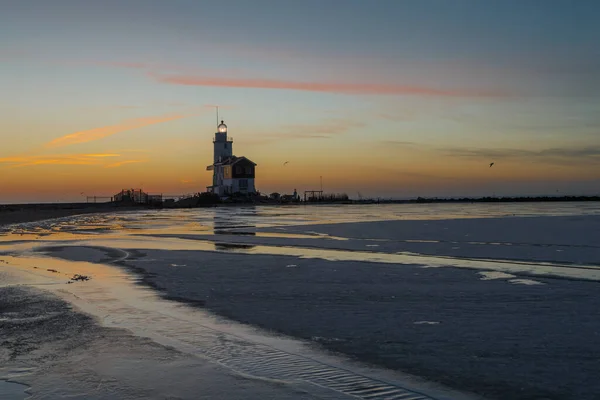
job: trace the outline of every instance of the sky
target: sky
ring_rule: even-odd
[[[110,196],[124,188],[141,188],[151,193],[173,195],[202,192],[211,184],[212,142],[217,123],[215,104],[233,139],[234,155],[248,157],[257,164],[256,188],[263,193],[319,190],[322,179],[325,192],[343,192],[354,198],[388,198],[531,195],[600,194],[600,5],[597,1],[525,0],[216,0],[100,0],[0,0],[0,203],[80,201],[87,196]]]

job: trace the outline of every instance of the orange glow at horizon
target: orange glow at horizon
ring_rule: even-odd
[[[262,193],[318,190],[322,175],[325,191],[346,192],[352,197],[357,191],[366,194],[388,188],[397,188],[399,193],[406,192],[416,193],[434,188],[441,190],[470,186],[475,187],[501,183],[552,180],[556,182],[600,179],[600,172],[589,168],[585,161],[568,165],[555,165],[543,161],[533,162],[524,157],[497,160],[492,169],[484,158],[461,158],[443,154],[439,150],[413,147],[391,149],[379,153],[375,163],[367,145],[341,146],[338,153],[332,154],[325,147],[316,152],[309,142],[299,146],[294,142],[278,143],[272,146],[260,146],[248,149],[242,140],[235,152],[258,162],[256,186]],[[0,159],[0,168],[10,168],[11,173],[0,173],[0,182],[6,194],[33,195],[36,191],[42,196],[51,192],[71,193],[72,197],[83,191],[100,195],[110,195],[124,187],[141,187],[153,193],[183,194],[204,191],[211,180],[211,173],[204,170],[212,158],[210,135],[197,141],[206,145],[192,149],[185,140],[176,140],[146,151],[142,159],[117,151],[6,157]],[[282,154],[286,154],[287,166],[282,166]]]
[[[543,180],[548,180],[548,171],[541,167],[526,169],[523,164],[508,167],[503,171],[499,167],[497,173],[482,163],[475,162],[468,165],[440,163],[432,166],[414,165],[410,168],[396,167],[367,168],[361,165],[351,166],[332,166],[321,161],[318,165],[282,167],[265,159],[257,168],[257,189],[266,194],[273,192],[290,193],[296,188],[299,192],[306,190],[318,190],[322,175],[325,192],[347,192],[352,198],[358,192],[368,195],[387,187],[396,189],[400,193],[418,194],[434,187],[441,191],[459,187],[473,187]],[[4,173],[0,179],[5,195],[15,194],[53,198],[50,193],[61,193],[73,197],[83,192],[101,196],[109,196],[122,188],[141,187],[151,193],[178,194],[202,192],[211,180],[210,172],[199,170],[190,179],[190,163],[171,163],[168,171],[161,160],[150,160],[143,164],[134,159],[111,164],[92,163],[91,158],[86,162],[71,164],[60,162],[41,164],[30,164],[28,168],[12,169],[10,175]],[[574,179],[584,180],[600,178],[598,173],[586,172],[584,167],[551,169],[555,174],[552,180],[556,182],[567,182]],[[73,169],[74,164],[79,168]],[[98,171],[99,166],[103,172]]]

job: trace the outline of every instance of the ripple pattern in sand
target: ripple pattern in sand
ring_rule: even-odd
[[[297,354],[266,344],[253,341],[246,337],[219,330],[218,326],[203,325],[200,321],[191,319],[187,316],[180,319],[174,311],[142,309],[116,301],[112,304],[105,301],[105,293],[95,292],[103,298],[102,305],[98,308],[105,316],[105,323],[115,326],[125,327],[142,336],[147,336],[160,343],[172,346],[181,351],[203,357],[241,374],[267,380],[293,383],[305,388],[310,392],[318,392],[320,398],[335,399],[348,397],[369,400],[435,400],[432,397],[404,387],[400,384],[373,377],[303,355]],[[88,293],[85,298],[93,302],[94,293]]]
[[[252,376],[280,381],[302,381],[343,394],[352,396],[356,398],[372,400],[424,400],[433,398],[384,381],[379,380],[348,370],[321,362],[312,358],[290,353],[276,348],[261,344],[249,342],[231,335],[197,326],[182,326],[175,333],[172,328],[158,330],[160,334],[168,335],[173,339],[191,345],[195,348],[195,352],[235,371]],[[173,326],[169,317],[163,317],[160,326]]]
[[[430,397],[349,371],[323,364],[311,359],[283,352],[277,349],[261,348],[254,348],[248,349],[243,347],[236,349],[235,354],[227,354],[229,345],[217,345],[207,350],[206,355],[224,365],[238,371],[272,379],[285,380],[301,380],[342,393],[363,399],[403,399],[410,400],[431,399]]]

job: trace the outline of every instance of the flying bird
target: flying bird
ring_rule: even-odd
[[[287,161],[283,163],[284,166],[288,164],[290,162],[288,161]]]
[[[493,162],[492,163],[491,162],[489,166],[490,168],[496,163]]]

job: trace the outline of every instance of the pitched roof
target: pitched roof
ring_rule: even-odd
[[[239,157],[233,156],[220,160],[222,161],[215,163],[215,165],[233,165],[243,160],[244,160],[256,166],[257,164],[253,162],[247,158],[243,156]]]

